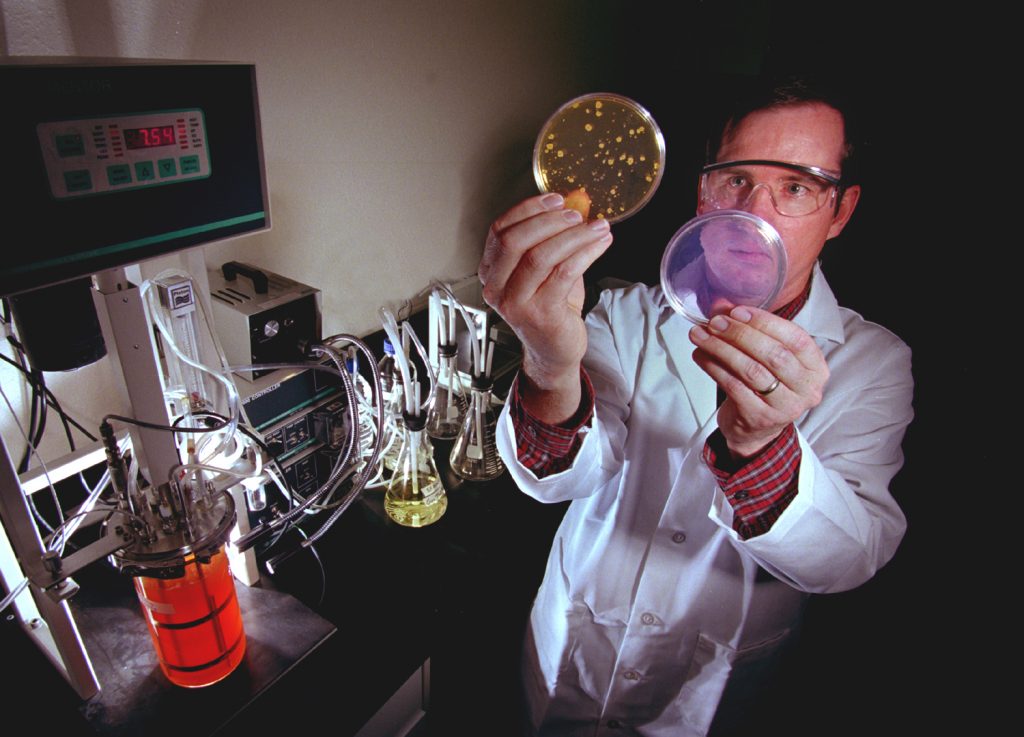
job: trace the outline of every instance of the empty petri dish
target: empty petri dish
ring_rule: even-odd
[[[534,148],[533,164],[535,179],[541,191],[561,193],[577,210],[580,199],[589,206],[584,214],[590,219],[604,218],[614,223],[629,217],[645,205],[657,189],[664,171],[665,145],[661,131],[648,111],[631,99],[611,93],[592,93],[571,100],[559,108],[542,127]]]
[[[786,280],[787,258],[781,237],[772,225],[758,216],[739,210],[716,210],[696,217],[681,227],[670,240],[661,261],[661,286],[672,307],[696,324],[706,324],[711,317],[739,304],[769,309],[781,290]]]

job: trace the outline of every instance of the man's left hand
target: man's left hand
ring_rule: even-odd
[[[804,413],[820,403],[830,372],[821,352],[808,333],[790,321],[757,308],[740,306],[713,318],[706,328],[699,326],[690,329],[690,339],[697,347],[693,355],[695,361],[722,389],[728,397],[718,411],[718,425],[735,460],[742,460],[754,456]]]

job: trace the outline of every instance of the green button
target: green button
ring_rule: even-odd
[[[200,166],[199,157],[195,155],[181,157],[180,160],[181,170],[182,174],[198,174],[200,171]]]
[[[155,171],[153,161],[142,161],[134,163],[135,172],[137,181],[144,181],[153,180],[155,177]]]
[[[61,157],[80,156],[85,154],[83,138],[80,134],[56,135],[55,140],[58,155]]]
[[[168,159],[161,159],[157,161],[157,168],[161,178],[171,177],[177,175],[177,168],[175,159],[170,158]]]
[[[108,166],[106,170],[109,184],[113,186],[128,184],[132,182],[130,166],[123,164]]]
[[[89,170],[64,171],[64,181],[68,192],[74,192],[92,189],[91,175]]]

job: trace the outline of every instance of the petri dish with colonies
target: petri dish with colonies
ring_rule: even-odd
[[[604,218],[614,223],[633,215],[646,204],[655,193],[664,172],[665,146],[663,135],[650,113],[635,101],[612,93],[591,93],[573,99],[561,106],[543,125],[534,148],[533,167],[536,183],[542,192],[556,192],[566,197],[568,205],[580,210],[587,219]]]

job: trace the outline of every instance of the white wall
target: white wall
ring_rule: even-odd
[[[6,56],[100,56],[239,61],[256,64],[271,198],[272,232],[206,248],[206,260],[213,266],[231,258],[249,261],[323,290],[324,333],[376,331],[378,306],[397,306],[437,277],[453,280],[474,273],[487,224],[497,213],[534,189],[530,165],[533,140],[544,119],[564,100],[591,89],[585,67],[602,26],[587,3],[532,0],[505,2],[378,0],[371,2],[311,0],[0,0],[0,27]],[[93,428],[105,412],[124,410],[107,360],[68,375],[47,375],[56,394],[76,418]],[[16,372],[3,365],[0,379],[23,419],[26,414]],[[2,431],[13,456],[23,448],[6,407],[0,407]],[[62,453],[67,447],[55,427],[48,432],[43,455]]]

